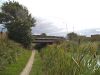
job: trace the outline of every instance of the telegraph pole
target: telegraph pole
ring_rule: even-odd
[[[68,35],[68,27],[66,23],[66,29]]]
[[[73,33],[74,31],[74,24],[73,26]]]
[[[67,38],[68,31],[68,27],[66,23],[66,40],[68,37]]]

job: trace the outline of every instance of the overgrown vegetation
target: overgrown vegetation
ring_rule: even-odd
[[[31,51],[27,50],[24,49],[24,47],[23,49],[21,45],[10,40],[6,39],[0,39],[0,75],[19,75],[22,70],[26,64],[26,63],[29,58],[31,54]]]
[[[98,47],[97,43],[93,42],[95,43],[87,42],[89,43],[83,43],[79,45],[78,43],[74,42],[68,42],[66,43],[66,42],[58,45],[54,44],[55,45],[50,45],[42,50],[42,52],[40,52],[40,54],[42,62],[42,70],[44,75],[99,75],[100,73],[100,64],[97,64],[98,60],[99,58],[100,60],[100,55],[96,55],[98,48]]]

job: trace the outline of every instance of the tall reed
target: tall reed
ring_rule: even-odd
[[[65,42],[63,43],[62,43],[58,45],[54,44],[55,45],[50,45],[45,48],[44,47],[41,53],[40,52],[43,64],[43,69],[44,75],[94,75],[97,74],[95,73],[100,74],[100,71],[97,69],[100,69],[100,66],[97,65],[97,57],[96,53],[98,45],[97,47],[97,43],[89,43],[91,42],[87,43],[78,44],[75,42]]]

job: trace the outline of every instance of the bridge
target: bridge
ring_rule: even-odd
[[[33,35],[34,41],[33,39],[33,43],[56,43],[60,41],[62,41],[66,38],[62,37],[52,36],[45,36],[37,35]]]

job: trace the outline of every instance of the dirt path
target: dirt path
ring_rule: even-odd
[[[32,65],[34,61],[35,51],[33,49],[32,54],[28,62],[23,70],[20,75],[29,75],[30,71],[31,71]]]

